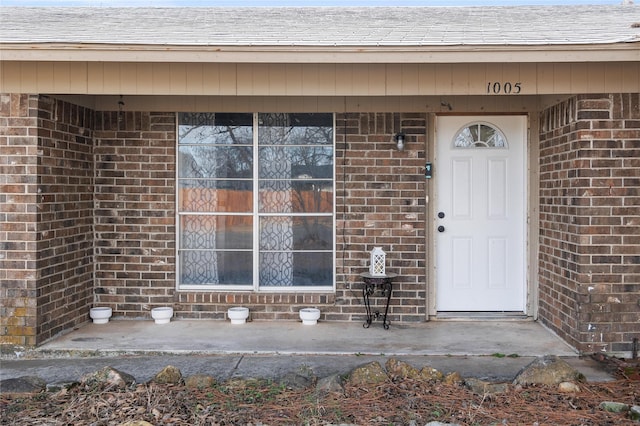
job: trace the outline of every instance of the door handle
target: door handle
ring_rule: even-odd
[[[441,225],[439,227],[438,225],[437,231],[441,233],[445,231],[445,227]]]

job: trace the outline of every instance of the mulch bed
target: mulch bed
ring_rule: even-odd
[[[511,392],[495,395],[476,395],[462,385],[406,379],[367,388],[345,385],[345,394],[335,393],[318,396],[313,388],[293,390],[268,380],[224,382],[206,389],[189,389],[181,385],[140,384],[127,389],[109,389],[105,387],[80,385],[56,392],[25,396],[0,395],[0,425],[119,425],[128,421],[144,420],[154,425],[319,425],[344,423],[362,425],[406,425],[413,421],[420,426],[434,420],[465,425],[627,425],[632,423],[626,414],[609,413],[598,408],[602,401],[616,401],[632,405],[640,403],[640,381],[623,378],[609,383],[580,383],[580,392],[573,394],[559,393],[556,386],[536,386],[514,387]]]

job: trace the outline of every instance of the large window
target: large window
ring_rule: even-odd
[[[180,113],[178,127],[178,237],[178,286],[182,289],[301,289],[333,288],[334,278],[334,124],[332,114],[310,114]]]

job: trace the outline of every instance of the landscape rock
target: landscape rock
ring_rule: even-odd
[[[424,425],[427,426],[460,426],[460,424],[454,423],[444,423],[437,421],[432,421]]]
[[[629,405],[623,403],[610,401],[605,401],[600,404],[599,408],[605,411],[615,413],[621,413],[629,411],[630,408]]]
[[[320,395],[326,395],[331,393],[335,393],[344,394],[344,390],[342,377],[338,374],[334,374],[319,380],[316,385],[316,393]]]
[[[438,370],[434,368],[427,366],[426,366],[421,369],[420,373],[420,377],[424,380],[431,381],[442,381],[444,378],[444,374]]]
[[[576,393],[580,392],[580,387],[574,383],[572,382],[561,382],[558,386],[558,391],[564,393]]]
[[[386,363],[385,366],[388,376],[394,380],[399,379],[403,379],[407,378],[412,379],[417,379],[421,378],[420,371],[408,363],[403,361],[398,360],[394,358],[389,358]]]
[[[584,376],[573,368],[565,361],[554,355],[547,355],[538,358],[522,369],[517,375],[514,381],[514,384],[528,385],[532,384],[553,385],[557,385],[563,382],[567,382],[584,381]]]
[[[7,379],[0,381],[0,393],[14,394],[23,393],[27,394],[34,393],[39,393],[46,390],[47,385],[44,380],[36,376],[22,376],[20,377]]]
[[[92,386],[102,384],[112,387],[116,387],[123,388],[131,385],[135,383],[135,378],[129,374],[120,371],[114,368],[107,366],[93,373],[89,373],[81,378],[81,383],[88,386]]]
[[[212,377],[207,375],[201,374],[197,374],[189,377],[185,379],[185,387],[192,389],[205,389],[213,387],[216,384],[216,380]]]
[[[629,413],[631,419],[636,421],[640,421],[640,406],[636,405],[635,405],[630,408]]]
[[[501,394],[507,392],[509,388],[509,385],[505,383],[493,383],[474,378],[469,378],[464,381],[465,386],[473,392],[479,395],[492,395]]]
[[[356,368],[350,373],[349,379],[350,383],[357,386],[376,385],[386,382],[389,378],[379,362],[374,361]]]
[[[140,420],[136,421],[131,421],[124,423],[123,423],[118,426],[154,426],[154,425],[146,421]]]
[[[445,383],[450,385],[455,384],[460,384],[464,382],[464,380],[460,374],[460,373],[456,372],[452,372],[452,373],[447,374],[444,380]]]
[[[178,384],[182,383],[182,375],[180,370],[176,367],[169,365],[164,368],[158,373],[153,377],[152,381],[159,384]]]
[[[301,372],[291,372],[293,373],[288,373],[280,379],[280,383],[284,385],[290,389],[304,389],[310,386],[313,386],[317,381],[317,377],[312,374],[308,374]]]

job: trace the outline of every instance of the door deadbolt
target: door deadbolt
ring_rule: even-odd
[[[443,219],[445,217],[445,213],[444,212],[440,212],[437,214],[438,218]]]

